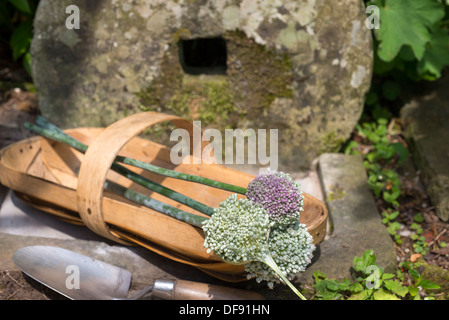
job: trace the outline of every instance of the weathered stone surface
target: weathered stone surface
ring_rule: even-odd
[[[342,279],[346,278],[351,279],[351,269],[354,257],[360,256],[367,250],[372,249],[377,259],[377,263],[386,270],[393,271],[396,267],[396,254],[393,242],[386,228],[382,223],[372,194],[367,183],[367,178],[361,157],[341,154],[324,154],[319,157],[318,168],[324,195],[329,212],[330,220],[330,229],[326,240],[320,244],[320,256],[313,265],[311,265],[301,277],[302,282],[312,281],[312,273],[316,270],[322,271],[330,278]]]
[[[34,78],[43,114],[62,127],[89,126],[104,126],[128,114],[144,109],[170,112],[201,120],[207,125],[223,128],[230,127],[261,129],[279,128],[280,163],[307,166],[320,152],[333,151],[349,136],[362,111],[364,96],[370,85],[372,58],[371,33],[364,25],[366,16],[362,0],[347,0],[335,2],[320,0],[284,1],[227,1],[158,1],[143,0],[133,1],[41,0],[35,20],[35,34],[31,48]],[[181,65],[177,43],[179,39],[196,39],[222,36],[227,46],[226,75],[187,75]],[[80,29],[67,29],[65,23],[70,14],[66,13],[67,5],[77,5],[80,10]]]
[[[420,172],[421,177],[431,201],[436,209],[436,214],[444,221],[449,221],[449,125],[449,93],[448,89],[449,83],[449,77],[446,77],[432,84],[431,88],[425,88],[423,93],[419,96],[414,98],[406,105],[401,110],[402,119],[405,127],[406,137],[412,151],[414,162]]]

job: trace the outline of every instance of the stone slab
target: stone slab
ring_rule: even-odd
[[[362,256],[364,251],[372,249],[377,258],[377,263],[387,271],[393,271],[396,267],[396,255],[393,242],[385,227],[377,210],[373,196],[368,186],[366,173],[361,157],[341,154],[322,154],[318,160],[318,170],[324,197],[328,208],[330,220],[327,238],[319,247],[320,257],[301,275],[300,280],[304,282],[309,282],[313,280],[312,273],[317,270],[324,272],[330,278],[342,279],[346,278],[351,279],[351,269],[354,256]]]
[[[432,84],[430,88],[427,87],[420,89],[425,92],[420,92],[407,104],[401,110],[401,115],[405,128],[405,132],[406,138],[412,152],[414,163],[419,170],[421,178],[432,203],[435,207],[437,215],[444,221],[449,221],[449,124],[449,92],[447,89],[449,85],[449,77],[447,76]]]

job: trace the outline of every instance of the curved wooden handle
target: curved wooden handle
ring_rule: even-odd
[[[156,280],[154,287],[153,294],[154,296],[165,299],[180,300],[265,300],[264,296],[259,293],[242,289],[197,282],[182,280],[177,280],[173,281],[169,280]]]
[[[204,143],[200,146],[196,146],[193,137],[193,132],[194,128],[193,123],[183,118],[171,115],[154,112],[141,112],[122,119],[114,123],[103,130],[89,146],[83,158],[78,177],[77,190],[77,200],[78,210],[81,218],[87,227],[96,233],[109,239],[125,244],[130,244],[117,233],[109,229],[103,218],[102,209],[102,204],[104,185],[109,170],[117,155],[125,144],[149,127],[164,121],[170,121],[179,128],[185,129],[189,132],[191,140],[191,154],[193,154],[195,148],[200,147],[201,151],[205,147]]]
[[[173,295],[173,300],[264,300],[264,297],[258,293],[246,290],[229,287],[208,284],[181,280],[177,280],[175,284]]]

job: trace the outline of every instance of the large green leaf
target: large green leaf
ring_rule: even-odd
[[[448,32],[441,28],[436,28],[432,32],[433,36],[424,54],[423,59],[419,62],[418,67],[418,71],[421,76],[425,79],[429,80],[433,80],[437,79],[441,77],[441,72],[445,66],[449,66],[449,36]]]
[[[31,10],[31,9],[27,0],[9,0],[15,7],[23,12],[30,14],[32,13]]]
[[[426,46],[430,41],[432,36],[429,29],[437,22],[443,18],[445,14],[444,5],[436,0],[374,0],[369,3],[379,6],[380,28],[376,32],[376,36],[379,41],[378,52],[379,57],[385,61],[392,61],[399,52],[402,46],[409,45],[417,59],[421,60],[425,52]]]
[[[31,42],[32,36],[32,20],[28,20],[23,22],[16,28],[11,36],[10,43],[11,49],[12,47],[13,58],[15,61],[24,54],[28,51]]]

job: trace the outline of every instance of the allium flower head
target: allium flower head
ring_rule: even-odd
[[[288,174],[277,171],[266,171],[268,172],[261,173],[253,180],[248,185],[246,194],[247,198],[260,205],[266,210],[272,220],[279,226],[284,226],[292,224],[299,221],[300,212],[303,210],[304,198],[299,183],[295,182]]]
[[[266,212],[263,208],[247,199],[238,199],[234,193],[227,199],[220,203],[219,207],[215,209],[215,213],[203,223],[203,230],[206,236],[205,238],[204,247],[208,248],[208,252],[212,251],[226,261],[234,263],[243,263],[254,260],[258,260],[266,249],[266,242],[271,227],[273,223]]]
[[[304,224],[296,223],[298,224],[290,226],[286,229],[272,229],[268,241],[268,245],[270,254],[282,273],[290,280],[297,274],[304,271],[310,263],[315,249],[312,236],[308,233]],[[281,282],[279,275],[275,272],[266,263],[256,261],[245,264],[245,269],[248,273],[248,278],[255,277],[258,282],[263,281],[267,281],[270,288],[276,283]]]

